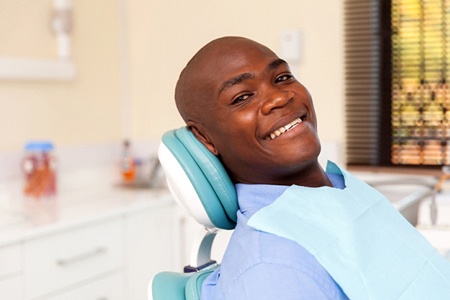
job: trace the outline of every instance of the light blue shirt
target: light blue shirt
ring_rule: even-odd
[[[201,295],[201,300],[222,299],[285,299],[348,299],[341,289],[328,273],[311,254],[296,242],[271,234],[259,231],[247,226],[247,222],[254,213],[276,200],[288,187],[286,186],[237,184],[236,187],[240,209],[237,214],[237,224],[219,268],[212,273],[203,283]],[[327,174],[336,188],[343,188],[344,182],[342,176],[333,174]]]

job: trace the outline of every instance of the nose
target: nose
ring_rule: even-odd
[[[265,95],[265,99],[261,107],[261,111],[263,114],[267,114],[271,113],[272,110],[283,107],[293,99],[294,95],[294,93],[290,90],[282,90],[274,88],[273,88]]]

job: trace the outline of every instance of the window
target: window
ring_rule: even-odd
[[[437,166],[450,163],[450,91],[447,84],[447,52],[450,48],[450,35],[447,39],[450,17],[450,3],[444,0],[392,0],[388,1],[364,0],[346,0],[345,7],[346,78],[347,150],[348,163],[352,165],[370,165],[381,166],[406,165]]]

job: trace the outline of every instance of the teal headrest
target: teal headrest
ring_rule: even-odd
[[[169,131],[164,134],[159,148],[158,155],[162,166],[165,172],[169,188],[172,194],[179,204],[192,216],[200,223],[209,228],[234,229],[236,222],[236,213],[238,209],[238,205],[235,187],[219,159],[215,156],[199,141],[195,137],[185,126],[176,130]]]

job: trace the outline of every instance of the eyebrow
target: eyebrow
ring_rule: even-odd
[[[277,59],[275,60],[268,65],[267,69],[270,71],[271,71],[277,68],[281,65],[288,65],[286,61],[282,59]]]
[[[248,73],[244,73],[236,76],[225,81],[221,86],[218,93],[220,95],[223,91],[228,89],[232,87],[232,86],[243,82],[246,80],[254,78],[254,74]],[[277,68],[281,65],[285,64],[287,65],[286,61],[282,59],[277,59],[268,64],[267,69],[269,71],[271,71]]]
[[[249,79],[254,78],[254,74],[248,73],[244,73],[225,81],[222,85],[220,89],[218,94],[220,95],[223,91],[228,89],[232,87],[234,85],[244,82],[244,81]]]

